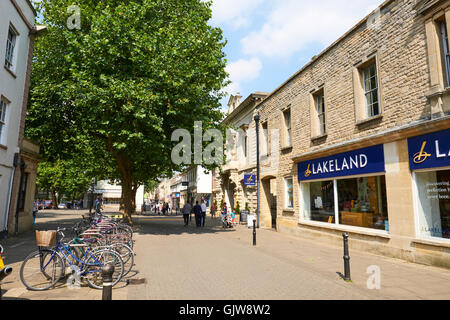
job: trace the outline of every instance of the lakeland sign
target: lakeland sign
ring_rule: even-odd
[[[446,130],[421,136],[408,139],[408,144],[410,165],[410,169],[412,170],[426,169],[450,166],[450,129]]]
[[[298,166],[298,175],[299,181],[304,181],[331,178],[385,172],[384,151],[383,145],[378,145],[372,147],[351,151],[323,158],[316,159],[299,163]]]

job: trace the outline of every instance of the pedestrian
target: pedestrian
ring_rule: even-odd
[[[35,222],[38,211],[39,203],[39,201],[35,201],[33,204],[33,220],[32,225],[35,226]]]
[[[201,206],[200,206],[198,201],[196,201],[196,205],[194,206],[193,210],[195,217],[196,225],[197,227],[201,227],[201,222],[202,210]]]
[[[216,207],[214,203],[213,203],[210,210],[212,218],[213,219],[215,219]]]
[[[188,200],[188,202],[184,205],[183,210],[184,227],[188,226],[189,222],[189,218],[192,208]]]
[[[228,213],[227,212],[227,206],[225,202],[224,205],[223,204],[221,215],[222,213],[222,222],[224,222],[226,218]]]
[[[202,227],[206,226],[205,225],[206,215],[207,207],[204,200],[202,200],[201,209],[201,217]]]
[[[172,203],[171,201],[168,205],[168,210],[170,213],[171,216],[173,212],[172,211]]]

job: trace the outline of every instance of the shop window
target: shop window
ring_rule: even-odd
[[[389,227],[387,209],[386,184],[384,175],[375,177],[364,177],[349,179],[337,180],[338,199],[339,207],[339,223],[343,225],[347,225],[367,228],[378,229],[388,231]]]
[[[443,170],[441,171],[421,172],[415,173],[418,192],[418,231],[420,237],[430,237],[450,239],[450,170]]]
[[[291,178],[286,178],[285,181],[286,194],[285,199],[286,199],[285,208],[290,209],[294,208],[293,197],[293,179]]]
[[[334,181],[323,181],[317,182],[307,183],[303,184],[302,188],[303,192],[304,208],[304,217],[306,220],[323,222],[334,223],[335,211],[334,188]]]

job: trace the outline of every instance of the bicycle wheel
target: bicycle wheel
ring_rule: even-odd
[[[44,291],[54,286],[64,275],[65,264],[63,259],[55,252],[51,250],[42,250],[40,251],[36,251],[27,256],[21,266],[20,271],[20,279],[27,289],[34,291]]]
[[[124,264],[122,259],[120,255],[115,251],[111,249],[100,249],[100,250],[90,253],[88,257],[85,262],[85,268],[83,272],[83,275],[86,279],[88,283],[92,288],[99,289],[103,289],[102,267],[111,263],[114,267],[113,279],[112,286],[115,286],[121,279],[123,275],[124,271]]]
[[[121,243],[117,243],[112,245],[111,244],[111,248],[115,250],[118,254],[119,253],[124,263],[124,270],[123,277],[125,277],[131,270],[134,265],[134,253],[132,249],[128,246],[125,244]]]

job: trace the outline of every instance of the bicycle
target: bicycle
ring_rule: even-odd
[[[92,250],[87,244],[65,244],[61,241],[64,239],[64,228],[59,228],[56,232],[60,238],[57,242],[56,246],[51,249],[38,247],[38,251],[33,252],[26,257],[20,268],[20,279],[27,289],[34,291],[42,291],[50,289],[65,276],[66,261],[78,281],[85,278],[91,288],[102,289],[103,285],[101,272],[103,267],[108,264],[112,264],[115,268],[113,278],[112,286],[116,285],[122,278],[124,270],[124,264],[120,254],[108,248],[100,248]],[[85,246],[83,258],[77,257],[70,248]]]

